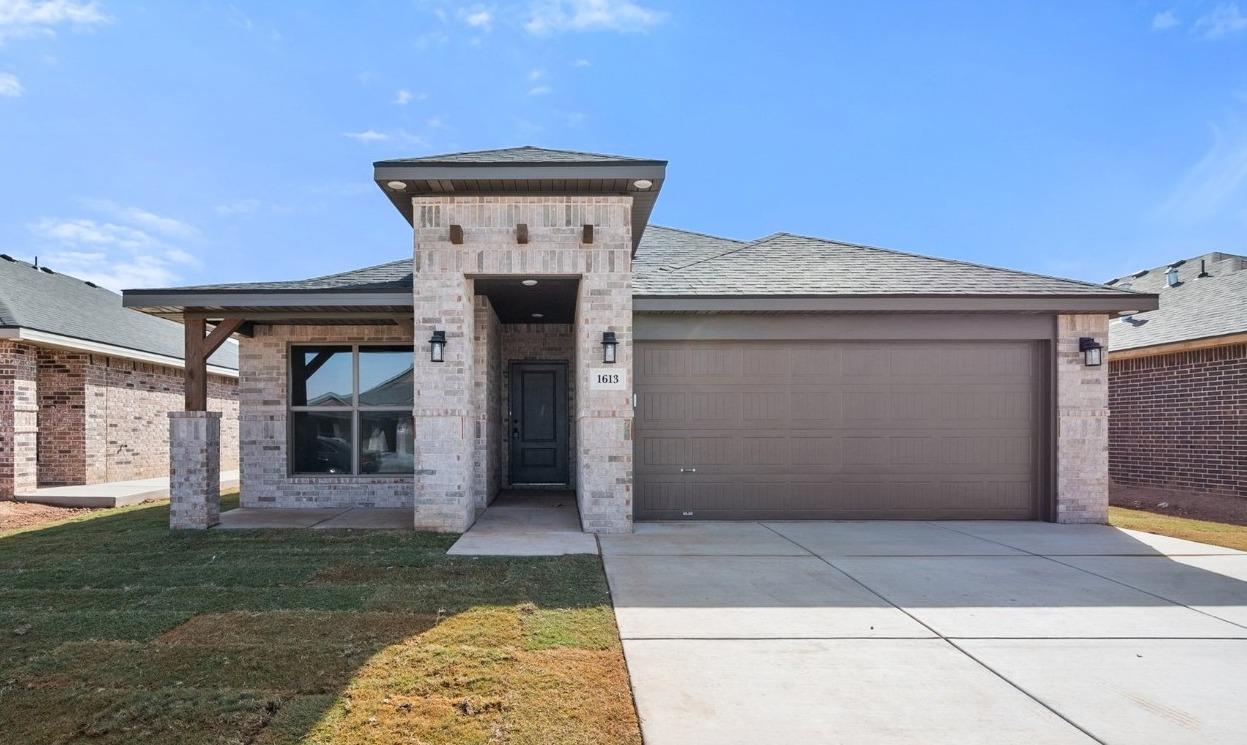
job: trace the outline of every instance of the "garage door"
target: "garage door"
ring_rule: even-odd
[[[640,520],[687,519],[1032,519],[1037,516],[1040,453],[1041,347],[1033,342],[680,342],[639,342],[636,347],[636,517]]]

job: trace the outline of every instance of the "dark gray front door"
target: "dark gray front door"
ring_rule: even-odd
[[[512,364],[510,400],[511,422],[510,480],[512,484],[551,484],[568,482],[568,427],[566,365],[562,363],[526,362]]]

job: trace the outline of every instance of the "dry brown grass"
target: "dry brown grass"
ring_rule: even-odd
[[[1162,535],[1247,551],[1247,526],[1178,517],[1119,507],[1109,507],[1109,522],[1117,527]]]

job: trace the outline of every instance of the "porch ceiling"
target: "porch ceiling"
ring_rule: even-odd
[[[550,278],[514,276],[502,278],[478,278],[474,280],[475,294],[489,297],[492,306],[501,323],[527,323],[574,324],[578,282],[576,278]],[[537,280],[536,285],[526,287],[523,283],[525,279]],[[541,318],[532,317],[535,312],[541,314]]]

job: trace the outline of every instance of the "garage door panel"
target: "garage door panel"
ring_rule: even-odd
[[[1038,345],[1025,342],[673,342],[637,344],[637,518],[906,518],[969,517],[1034,518],[1038,500],[1038,405],[1041,400]]]

